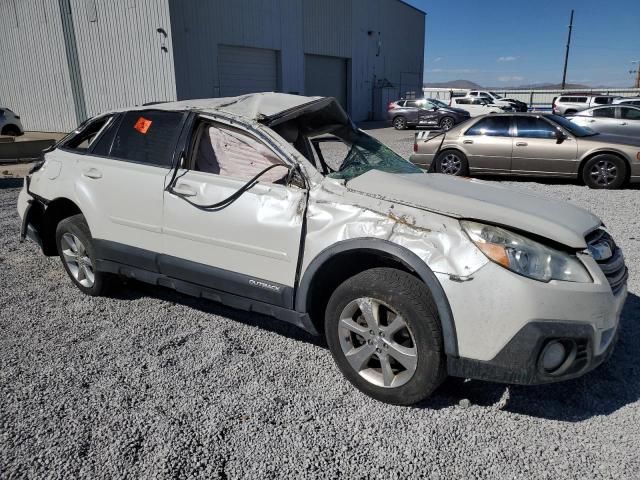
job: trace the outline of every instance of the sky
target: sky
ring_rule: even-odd
[[[574,24],[566,82],[592,86],[633,87],[634,76],[628,72],[636,67],[630,61],[640,60],[640,0],[454,0],[404,0],[410,4],[426,12],[424,82],[438,82],[460,79],[471,80],[483,86],[501,87],[561,82],[570,13],[574,9]]]

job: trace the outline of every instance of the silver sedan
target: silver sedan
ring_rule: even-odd
[[[566,117],[575,124],[585,127],[597,132],[611,134],[640,138],[640,108],[635,106],[627,105],[609,105],[591,108]]]

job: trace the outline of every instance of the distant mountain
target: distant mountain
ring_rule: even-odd
[[[483,87],[471,81],[465,80],[454,80],[452,81],[441,82],[431,83],[424,83],[424,88],[448,88],[471,89],[478,89]]]
[[[478,89],[495,90],[512,90],[516,89],[531,90],[557,90],[561,89],[561,84],[543,83],[515,86],[499,86],[483,87],[472,81],[459,79],[459,80],[448,81],[444,82],[424,83],[424,88],[443,88],[466,89],[470,89],[474,90]],[[569,83],[565,85],[565,89],[578,89],[589,90],[594,88],[597,89],[604,89],[609,87],[591,87],[586,85]]]

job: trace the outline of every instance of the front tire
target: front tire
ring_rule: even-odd
[[[406,118],[402,116],[398,116],[393,119],[393,125],[396,130],[405,130],[408,126]]]
[[[420,280],[406,272],[390,268],[375,268],[363,272],[345,281],[333,293],[328,303],[325,316],[325,332],[328,345],[339,368],[347,379],[362,392],[382,402],[400,405],[412,405],[428,397],[446,377],[442,335],[435,304],[428,290]]]
[[[16,137],[21,135],[21,131],[15,126],[11,125],[7,125],[2,131],[1,134],[4,135]]]
[[[617,156],[606,154],[597,155],[587,161],[582,170],[582,178],[585,184],[591,188],[596,189],[618,189],[625,183],[627,175],[627,166],[626,162]]]
[[[462,153],[456,150],[445,150],[436,157],[435,164],[436,172],[456,176],[469,176],[469,168],[466,156]]]
[[[56,244],[60,258],[67,273],[75,285],[84,293],[91,296],[101,296],[106,294],[112,281],[111,276],[107,273],[97,271],[95,251],[91,234],[83,214],[78,214],[64,219],[56,227]]]

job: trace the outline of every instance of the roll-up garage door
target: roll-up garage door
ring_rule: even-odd
[[[224,97],[240,95],[253,92],[278,91],[278,58],[276,50],[234,46],[218,45],[218,68],[220,88],[220,96]]]
[[[347,109],[347,60],[343,58],[306,54],[305,57],[305,94],[311,96],[331,96],[336,98],[345,109]]]

